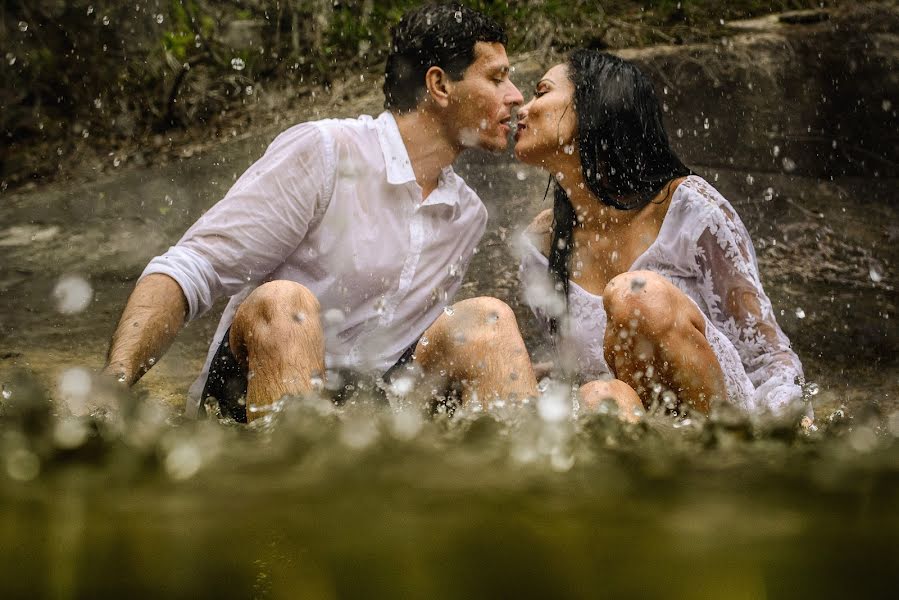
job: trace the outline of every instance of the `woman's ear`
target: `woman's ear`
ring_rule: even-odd
[[[437,105],[444,108],[448,105],[450,92],[452,87],[452,82],[449,77],[443,69],[436,66],[431,66],[425,74],[425,82],[428,95]]]

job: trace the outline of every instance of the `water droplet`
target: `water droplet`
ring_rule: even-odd
[[[774,157],[778,157],[780,153],[780,148],[778,145],[774,145],[776,146],[773,146],[772,153]]]
[[[747,184],[752,185],[754,182],[754,178],[751,174],[747,174],[746,178],[746,182]]]
[[[567,418],[571,413],[571,404],[564,394],[554,393],[548,393],[540,397],[537,402],[538,414],[545,421],[552,423],[560,422]]]
[[[193,442],[182,442],[177,444],[170,450],[166,456],[164,465],[166,471],[171,478],[177,480],[185,480],[194,476],[199,470],[203,462],[200,450]]]
[[[57,311],[63,314],[75,314],[83,311],[89,306],[92,299],[93,293],[92,287],[83,277],[75,275],[66,275],[59,280],[53,290],[52,295],[56,303],[56,307]]]
[[[245,94],[249,96],[249,95],[253,95],[254,91],[254,89],[252,85],[247,85],[245,88]]]
[[[892,107],[892,102],[888,99],[884,99],[882,102],[882,110],[886,112],[889,111]]]
[[[448,306],[444,307],[444,313],[449,316],[451,316],[454,314],[454,310],[452,306]]]
[[[108,26],[110,22],[110,20],[108,16],[104,16],[103,15],[102,20],[103,25]]]
[[[120,158],[116,156],[113,161],[113,166],[116,167],[120,166],[121,162],[121,160]]]
[[[806,315],[805,311],[800,307],[796,307],[795,313],[796,317],[800,319],[804,319]]]
[[[705,130],[709,130],[710,128],[710,123],[708,118],[705,118],[704,121],[703,126]]]
[[[645,278],[639,277],[635,277],[631,280],[630,287],[631,291],[635,293],[639,292],[645,288],[646,282]]]
[[[89,5],[87,9],[87,15],[91,15],[94,11],[94,9],[92,5]]]
[[[238,57],[236,57],[231,59],[231,65],[234,70],[240,71],[245,68],[245,64],[244,60]]]
[[[345,322],[345,315],[343,311],[339,309],[333,308],[326,311],[323,316],[325,322],[331,325],[336,325]]]
[[[491,311],[486,317],[486,322],[489,324],[496,323],[499,319],[499,314],[496,312]]]
[[[774,191],[772,187],[767,187],[763,193],[763,199],[767,202],[769,202],[773,200],[774,196]]]
[[[573,155],[574,151],[574,145],[572,144],[568,144],[563,147],[563,150],[566,155]]]
[[[678,138],[682,138],[684,134],[683,130],[682,128],[678,128],[676,131],[676,134]]]
[[[410,393],[414,386],[414,379],[410,377],[398,377],[391,382],[389,388],[392,394],[399,397],[403,397]]]
[[[6,466],[9,476],[13,479],[19,481],[30,481],[37,477],[40,471],[40,461],[36,454],[25,448],[19,448],[9,453],[6,459]]]
[[[463,18],[462,11],[458,10],[454,12],[454,17],[457,22],[458,23],[462,23]]]
[[[158,24],[162,24],[164,20],[164,16],[161,14],[157,14],[155,17],[155,19]]]
[[[524,170],[520,170],[516,172],[516,177],[519,181],[523,181],[527,179],[527,174]]]
[[[75,418],[59,420],[55,425],[53,435],[54,441],[57,447],[68,450],[74,449],[83,445],[89,436],[89,431],[85,424],[82,420]]]
[[[797,166],[795,162],[791,159],[785,156],[782,160],[782,164],[784,171],[789,173],[794,171]]]
[[[2,388],[2,392],[0,392],[0,394],[4,400],[9,400],[12,396],[12,391],[10,390],[4,385]]]
[[[817,395],[819,393],[820,389],[817,383],[811,382],[806,384],[805,388],[808,395],[813,396]]]
[[[429,340],[426,336],[422,336],[419,340],[418,344],[422,346],[426,346],[429,344]]]
[[[10,66],[14,65],[16,61],[16,57],[11,52],[7,52],[5,56],[7,61]]]
[[[22,32],[26,32],[28,29],[28,25],[27,23],[23,21],[19,21],[18,24],[18,29]]]
[[[874,283],[878,283],[882,281],[883,277],[882,273],[878,269],[877,267],[872,265],[869,270],[869,277]]]
[[[57,388],[59,397],[65,404],[73,415],[82,416],[89,414],[88,399],[92,390],[92,380],[90,372],[84,368],[76,367],[64,371],[60,376],[57,384]]]
[[[315,391],[321,391],[324,386],[324,381],[322,377],[316,374],[311,376],[310,381],[311,388]]]

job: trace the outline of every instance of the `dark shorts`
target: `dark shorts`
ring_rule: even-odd
[[[223,340],[212,360],[202,394],[200,406],[200,416],[205,416],[209,402],[217,402],[222,416],[232,418],[236,421],[246,423],[247,419],[245,400],[248,383],[246,374],[231,351],[229,343],[230,326],[224,335]],[[334,391],[333,398],[338,404],[350,396],[351,392],[360,387],[357,383],[366,377],[347,370],[340,370],[337,375],[341,382],[340,388]],[[412,361],[417,341],[406,349],[396,363],[379,378],[389,384],[401,368]],[[380,386],[372,385],[372,389],[376,397],[381,397],[386,404],[387,398]]]

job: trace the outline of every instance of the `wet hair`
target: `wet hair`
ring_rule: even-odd
[[[485,15],[456,3],[427,5],[406,13],[392,31],[392,41],[386,64],[383,90],[385,98],[385,109],[401,112],[414,110],[425,94],[425,74],[431,66],[441,67],[453,80],[462,79],[464,72],[475,61],[475,43],[482,42],[507,44],[507,37],[502,27]]]
[[[568,61],[568,76],[574,87],[573,103],[577,121],[577,140],[583,177],[589,189],[599,202],[620,210],[635,210],[644,207],[672,180],[692,173],[680,160],[671,148],[663,123],[660,106],[650,81],[634,64],[598,50],[580,49],[571,54]],[[567,300],[569,292],[569,262],[573,232],[577,217],[568,195],[557,181],[554,192],[553,223],[549,260],[549,268],[552,278]],[[557,329],[554,321],[550,329]]]

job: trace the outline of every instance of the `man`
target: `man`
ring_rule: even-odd
[[[510,79],[504,31],[486,16],[459,5],[426,6],[406,14],[394,30],[384,85],[386,111],[375,119],[329,120],[299,124],[278,136],[261,159],[249,168],[220,202],[199,219],[173,248],[150,262],[129,299],[111,343],[105,372],[131,386],[156,362],[185,323],[208,310],[219,296],[231,296],[211,345],[204,370],[191,389],[186,414],[195,416],[206,398],[215,398],[234,419],[248,421],[267,412],[280,397],[310,392],[321,379],[342,369],[387,375],[413,359],[424,374],[462,382],[465,396],[534,396],[537,384],[513,315],[505,304],[490,298],[469,299],[444,310],[458,289],[475,247],[485,230],[486,210],[476,194],[454,173],[450,163],[468,146],[498,151],[506,147],[512,110],[524,100]]]

